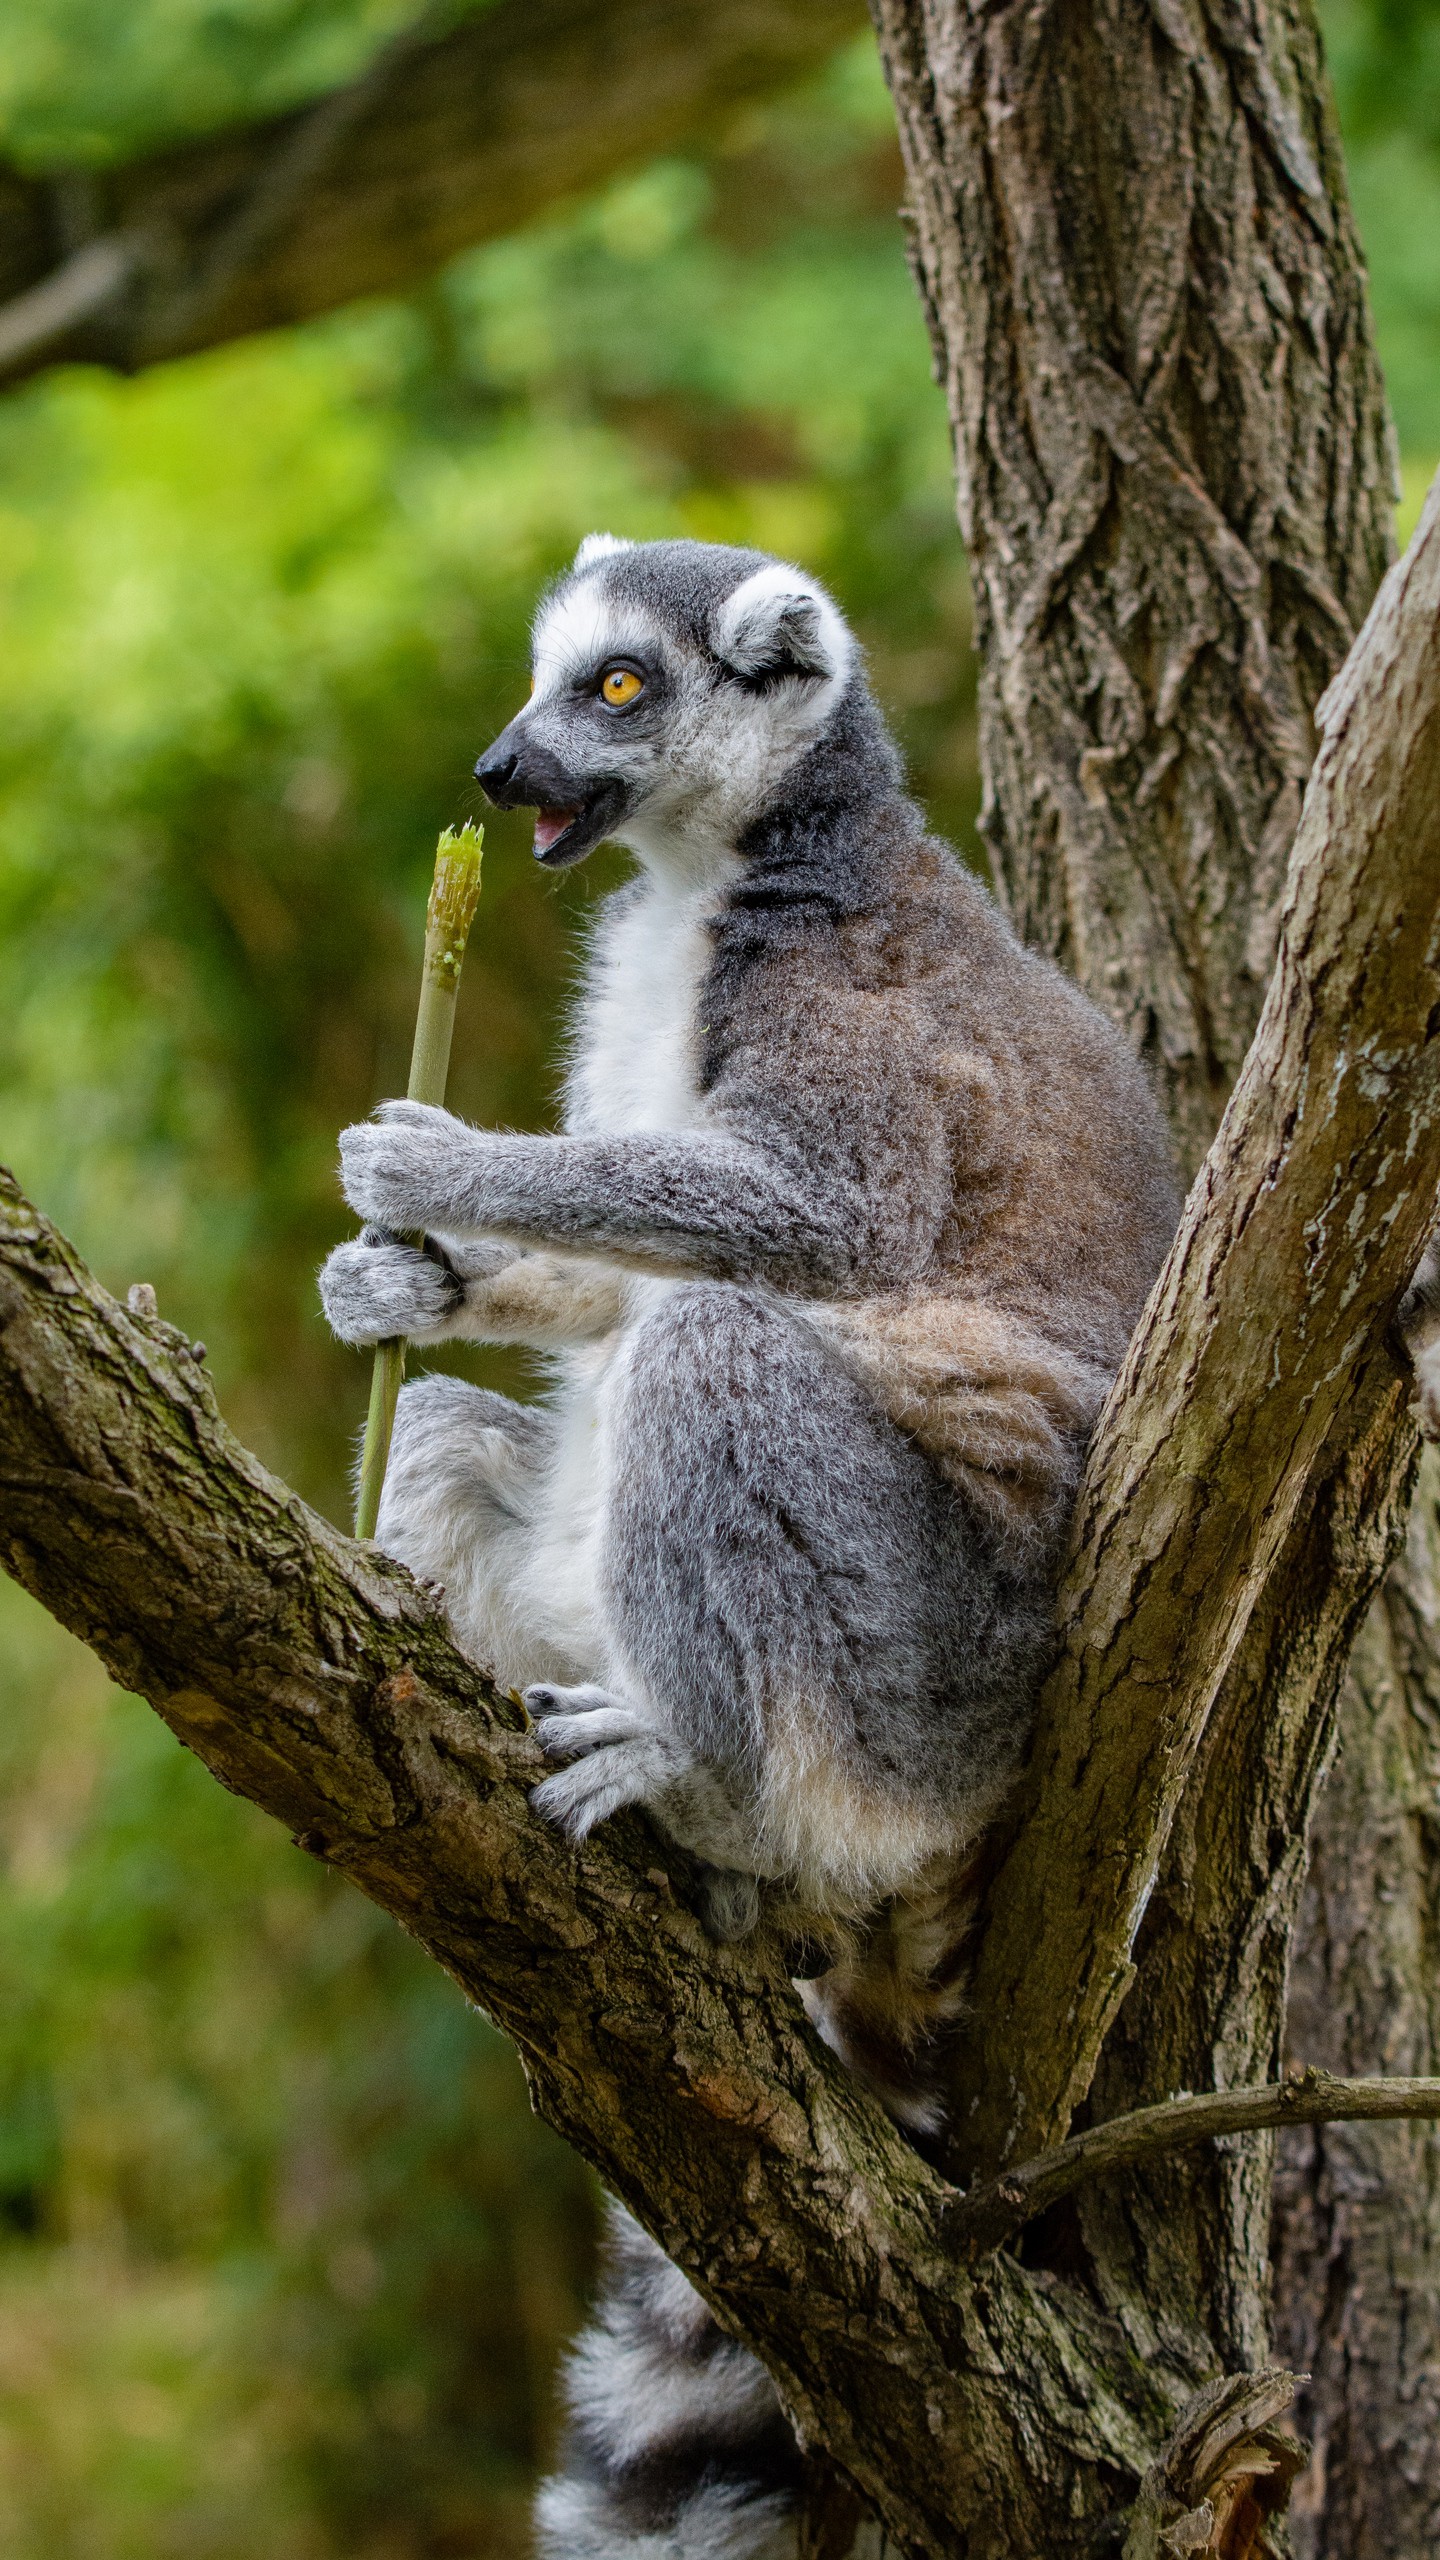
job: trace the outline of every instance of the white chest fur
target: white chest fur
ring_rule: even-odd
[[[711,876],[700,884],[650,873],[619,911],[602,918],[574,1026],[571,1070],[567,1082],[566,1126],[580,1134],[682,1129],[693,1124],[699,1110],[700,995],[713,950],[708,924],[723,896],[725,884]]]
[[[700,996],[714,949],[708,926],[736,866],[730,857],[720,878],[714,865],[702,883],[649,870],[625,904],[602,917],[572,1029],[572,1061],[566,1091],[566,1126],[577,1135],[685,1130],[699,1118]],[[581,1678],[607,1678],[614,1670],[599,1595],[598,1561],[609,1475],[613,1399],[634,1327],[669,1281],[631,1278],[626,1318],[606,1341],[567,1353],[558,1363],[553,1404],[557,1425],[556,1454],[524,1574],[541,1625]]]

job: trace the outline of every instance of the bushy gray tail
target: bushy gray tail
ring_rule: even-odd
[[[726,2337],[693,2287],[619,2206],[611,2206],[604,2278],[593,2318],[572,2352],[567,2375],[568,2420],[560,2472],[541,2489],[537,2510],[538,2544],[544,2560],[794,2560],[801,2457],[769,2377],[754,2357]]]

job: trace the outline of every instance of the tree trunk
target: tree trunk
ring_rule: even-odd
[[[961,0],[873,0],[908,164],[913,261],[954,426],[960,514],[976,591],[987,839],[997,880],[1023,933],[1065,960],[1154,1065],[1187,1173],[1203,1153],[1253,1027],[1273,951],[1277,890],[1313,745],[1312,712],[1373,592],[1390,547],[1391,446],[1316,30],[1302,0],[1100,0],[1082,11],[966,7]],[[1302,1908],[1289,2042],[1297,2058],[1343,2070],[1432,2071],[1440,2054],[1433,1795],[1440,1686],[1440,1527],[1431,1493],[1384,1600],[1365,1623],[1366,1602],[1403,1522],[1404,1478],[1379,1447],[1371,1480],[1343,1465],[1304,1519],[1219,1695],[1135,1949],[1136,1979],[1107,2043],[1090,2104],[1100,2117],[1177,2087],[1221,2087],[1268,2074],[1280,2060],[1291,1931]],[[1277,2342],[1315,2377],[1300,2405],[1321,2457],[1296,2499],[1304,2560],[1422,2560],[1440,2520],[1440,2434],[1430,2423],[1440,2361],[1440,2156],[1433,2133],[1355,2127],[1288,2136],[1276,2231]],[[1228,2362],[1266,2353],[1269,2144],[1247,2144],[1087,2195],[1063,2245],[1086,2244],[1107,2298],[1191,2299]],[[1323,1794],[1344,1656],[1365,1624],[1343,1701],[1341,1772]]]
[[[1312,2471],[1297,2485],[1293,2537],[1297,2560],[1418,2560],[1440,2548],[1440,2144],[1434,2128],[1331,2127],[1281,2136],[1274,2233],[1276,2351],[1312,2379],[1299,2398],[1299,2420],[1316,2446]],[[1440,1463],[1427,1454],[1405,1551],[1358,1643],[1341,1705],[1339,1754],[1318,1808],[1293,1962],[1287,2036],[1293,2053],[1338,2070],[1434,2073],[1440,2043]]]

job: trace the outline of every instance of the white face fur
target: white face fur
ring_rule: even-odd
[[[534,759],[534,775],[566,790],[557,817],[605,782],[623,788],[624,805],[603,828],[654,867],[695,872],[729,850],[750,820],[772,799],[783,774],[827,724],[851,676],[856,644],[834,603],[813,580],[785,563],[767,562],[718,600],[701,642],[685,629],[686,615],[627,592],[623,557],[635,547],[600,534],[582,545],[568,579],[543,607],[535,625],[532,699],[496,745],[518,751],[521,780]],[[564,829],[542,803],[535,848],[543,858],[552,842],[565,859]]]

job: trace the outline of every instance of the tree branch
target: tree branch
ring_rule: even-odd
[[[407,290],[461,250],[514,229],[552,204],[712,128],[730,112],[817,67],[864,21],[860,0],[710,0],[698,11],[677,0],[633,0],[604,12],[576,0],[502,0],[454,28],[455,8],[441,0],[394,40],[356,81],[305,109],[96,173],[86,189],[88,239],[73,240],[73,173],[38,178],[0,165],[0,379],[17,380],[52,362],[90,359],[130,372],[154,361],[316,315],[357,297]]]
[[[455,1649],[440,1611],[401,1567],[327,1526],[241,1447],[220,1419],[207,1377],[173,1327],[116,1305],[6,1175],[0,1178],[0,1554],[9,1570],[153,1705],[228,1787],[261,1805],[401,1922],[517,2042],[536,2101],[692,2277],[725,2324],[763,2355],[807,2441],[824,2445],[907,2553],[1069,2552],[1115,2507],[1117,2481],[1137,2482],[1173,2424],[1184,2389],[1147,2366],[1083,2294],[997,2257],[972,2274],[957,2266],[942,2229],[952,2195],[806,2026],[776,1946],[741,1952],[712,1945],[688,1908],[686,1861],[634,1817],[574,1851],[530,1814],[526,1791],[545,1766],[516,1712]]]
[[[969,2262],[1002,2245],[1035,2216],[1086,2182],[1204,2141],[1288,2125],[1363,2120],[1440,2119],[1440,2078],[1338,2078],[1313,2068],[1265,2086],[1188,2095],[1110,2119],[978,2187],[949,2209],[945,2226],[952,2243]]]
[[[963,2055],[960,2117],[968,2158],[983,2171],[1061,2140],[1131,1977],[1131,1953],[1177,1804],[1216,1695],[1322,1462],[1333,1467],[1351,1401],[1417,1262],[1440,1185],[1440,600],[1440,478],[1408,554],[1386,580],[1360,638],[1321,708],[1322,741],[1292,855],[1278,963],[1256,1039],[1091,1449],[1062,1604],[1064,1644],[1014,1818],[1013,1845],[992,1892],[975,1978],[975,2031]],[[1356,1428],[1374,1423],[1365,1397]]]

